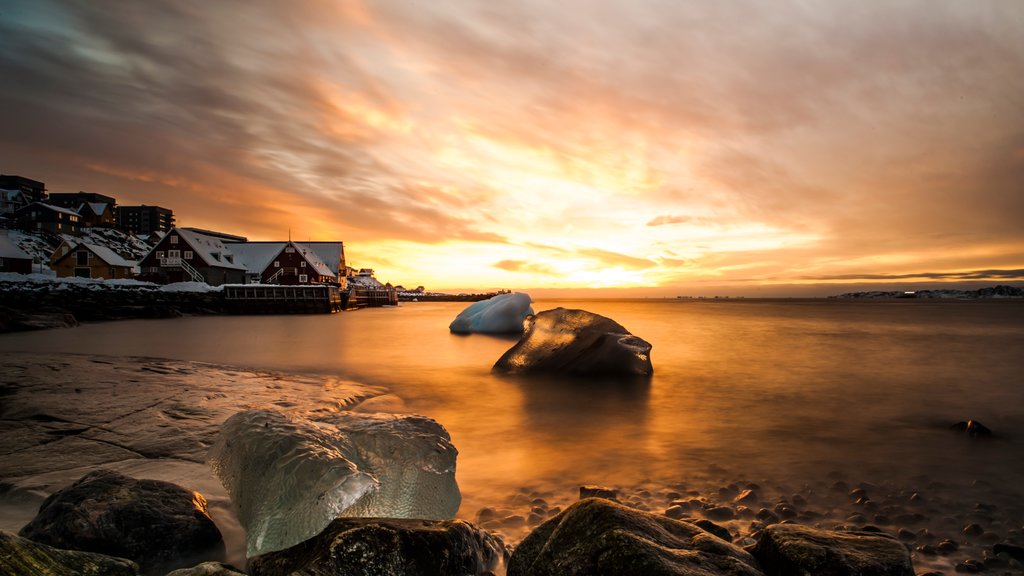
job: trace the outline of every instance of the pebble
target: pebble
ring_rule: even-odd
[[[930,556],[934,556],[939,554],[939,550],[934,546],[930,544],[924,544],[916,547],[916,551],[923,554]]]
[[[970,559],[957,563],[955,566],[955,571],[963,573],[977,573],[985,570],[984,564],[976,560]]]
[[[535,526],[541,524],[544,520],[544,514],[532,513],[526,518],[526,523],[530,526]]]
[[[579,487],[579,498],[581,499],[595,497],[616,500],[618,496],[617,490],[610,488],[593,485],[585,485]]]
[[[760,520],[765,521],[770,524],[771,523],[779,523],[779,516],[771,511],[764,508],[761,508],[756,514],[756,518]]]
[[[526,520],[523,516],[519,515],[509,515],[501,520],[501,525],[507,527],[512,528],[516,528],[521,527],[526,524]]]
[[[808,502],[805,497],[799,494],[794,494],[791,499],[793,504],[799,506],[804,505]]]
[[[791,519],[796,517],[797,513],[796,509],[791,506],[787,504],[779,503],[781,504],[776,505],[775,510],[779,517],[786,519]]]
[[[485,507],[480,509],[477,514],[477,523],[483,523],[496,518],[497,514],[495,510],[489,507]]]
[[[671,506],[665,510],[664,515],[670,518],[675,519],[679,519],[686,516],[689,510],[685,509],[680,506],[676,505],[677,506]]]
[[[900,528],[897,533],[897,538],[904,541],[913,541],[917,539],[917,535],[913,532],[905,528]]]
[[[757,495],[753,490],[749,489],[745,489],[736,496],[733,501],[737,503],[750,503],[754,502],[758,499]]]
[[[984,529],[979,524],[975,523],[971,523],[963,527],[962,532],[965,535],[971,537],[978,536],[984,533]]]
[[[735,513],[732,508],[725,506],[720,506],[705,510],[703,513],[708,519],[723,521],[735,518]]]
[[[939,543],[937,546],[938,551],[942,554],[949,554],[959,549],[959,544],[953,540],[947,539]]]

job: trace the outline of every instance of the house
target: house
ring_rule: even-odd
[[[0,174],[0,189],[9,190],[20,190],[24,195],[26,203],[45,201],[47,197],[44,183],[20,176],[14,175],[4,175]]]
[[[43,231],[58,234],[64,234],[81,235],[81,219],[79,214],[73,210],[39,202],[34,202],[15,211],[15,217],[18,227],[29,232],[36,232]]]
[[[31,256],[25,252],[14,242],[10,239],[6,233],[0,233],[0,272],[11,272],[23,274],[30,274],[32,271],[33,260]]]
[[[122,257],[106,247],[88,243],[72,243],[65,240],[58,248],[51,257],[51,267],[58,277],[75,277],[105,279],[129,279],[135,276],[136,263]]]
[[[49,204],[75,210],[81,217],[83,226],[92,226],[113,227],[115,223],[116,198],[96,193],[82,192],[76,193],[50,193],[49,198]]]
[[[213,285],[245,283],[247,267],[236,256],[231,248],[232,244],[217,237],[204,234],[185,228],[172,228],[140,262],[141,279],[164,283],[188,281],[204,282]]]
[[[150,235],[157,232],[165,233],[174,227],[174,218],[172,209],[155,206],[142,205],[138,206],[116,206],[116,219],[117,227],[123,231],[139,235]]]
[[[251,283],[296,285],[305,284],[322,284],[326,283],[344,285],[346,279],[339,274],[345,270],[343,242],[312,242],[272,241],[270,242],[240,242],[230,244],[232,250],[247,267],[247,280]]]
[[[21,190],[10,190],[0,189],[0,216],[7,215],[12,215],[20,208],[28,204],[24,194]]]

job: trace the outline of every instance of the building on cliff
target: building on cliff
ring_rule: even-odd
[[[58,277],[75,277],[99,279],[129,279],[134,277],[137,269],[135,262],[125,259],[109,248],[84,242],[74,243],[65,240],[52,255],[50,265]]]
[[[116,216],[117,228],[141,236],[168,232],[173,228],[175,219],[171,209],[158,206],[141,205],[137,206],[116,206]]]
[[[215,285],[245,283],[247,268],[236,256],[231,248],[231,244],[218,237],[205,234],[186,228],[172,228],[139,263],[141,271],[140,279],[162,283],[168,283],[194,281]]]
[[[48,232],[54,234],[65,234],[80,235],[82,226],[81,217],[76,211],[40,202],[34,202],[15,211],[15,219],[18,227],[29,232]]]
[[[102,194],[79,191],[74,193],[50,193],[48,203],[57,206],[70,209],[76,211],[81,217],[83,226],[90,227],[114,227],[116,219],[116,199]]]
[[[16,243],[9,238],[6,232],[0,232],[0,272],[10,272],[22,274],[28,274],[32,273],[33,258],[19,247]]]
[[[47,197],[45,184],[42,182],[16,175],[4,175],[0,174],[0,189],[9,190],[20,190],[24,195],[27,203],[44,201]]]

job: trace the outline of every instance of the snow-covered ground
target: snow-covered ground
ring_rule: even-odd
[[[222,286],[211,286],[207,284],[198,282],[183,282],[164,285],[129,279],[92,279],[73,277],[57,278],[51,274],[37,273],[26,275],[14,273],[0,273],[0,291],[17,287],[50,288],[60,289],[75,286],[82,286],[92,290],[142,289],[157,290],[164,292],[217,292],[222,290]]]

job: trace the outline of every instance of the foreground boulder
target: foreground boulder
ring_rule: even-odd
[[[744,550],[724,541],[692,524],[629,508],[608,500],[593,498],[579,501],[540,526],[527,536],[512,554],[507,571],[508,576],[563,576],[640,574],[656,576],[761,576],[755,560]]]
[[[777,524],[765,527],[758,542],[751,550],[767,576],[813,575],[818,576],[914,576],[910,553],[905,546],[893,538],[881,533],[871,532],[845,532],[822,530],[794,524]]]
[[[649,375],[653,371],[650,358],[651,344],[634,335],[613,320],[584,310],[557,308],[541,312],[527,318],[525,335],[495,363],[494,370],[501,372],[545,372],[578,375]]]
[[[41,505],[38,515],[19,532],[21,536],[56,548],[93,552],[134,560],[146,573],[192,565],[198,560],[221,559],[224,553],[222,536],[208,514],[205,500],[202,495],[168,482],[153,480],[139,480],[108,470],[97,470],[86,475],[70,486],[52,494]]]
[[[95,553],[57,549],[4,531],[0,531],[0,574],[10,575],[57,576],[75,575],[84,576],[139,576],[139,566],[130,560]]]
[[[178,569],[166,574],[166,576],[246,576],[230,565],[219,562],[204,562],[193,567]]]
[[[460,334],[477,333],[523,333],[523,321],[534,312],[531,306],[532,299],[528,294],[522,293],[499,294],[489,299],[476,302],[464,309],[451,323],[449,327],[451,332]]]
[[[461,520],[438,521],[368,518],[338,518],[317,536],[290,548],[252,558],[246,567],[250,576],[315,575],[335,574],[349,576],[463,576],[492,574],[505,560],[505,547],[500,539]]]
[[[324,416],[316,422],[270,410],[253,410],[236,414],[226,421],[208,459],[235,504],[241,524],[246,530],[247,555],[251,557],[293,546],[318,534],[338,516],[444,519],[453,518],[462,500],[455,478],[456,451],[445,428],[432,419],[410,415],[370,414],[346,412]]]

